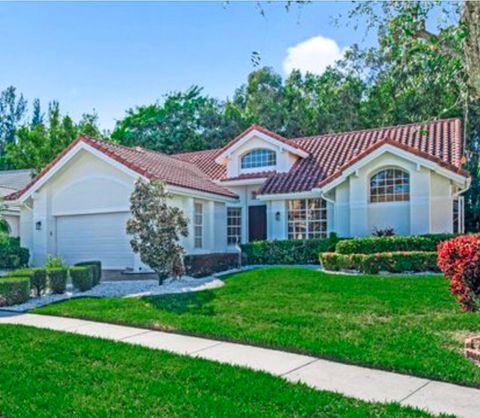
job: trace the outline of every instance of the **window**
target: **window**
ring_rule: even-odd
[[[203,246],[203,203],[194,203],[194,248],[202,248]]]
[[[464,196],[459,196],[453,200],[453,233],[464,233]]]
[[[403,170],[391,168],[392,169],[386,169],[379,172],[372,177],[370,181],[370,202],[373,203],[400,201],[409,201],[409,174]]]
[[[232,245],[239,244],[241,239],[241,208],[235,207],[227,207],[227,241],[228,245]]]
[[[319,198],[315,199],[293,200],[288,201],[288,239],[305,239],[324,238],[327,234],[327,210],[325,200]]]
[[[244,169],[257,168],[261,167],[274,166],[276,165],[276,154],[274,151],[266,149],[256,149],[245,154],[241,159],[241,168]]]

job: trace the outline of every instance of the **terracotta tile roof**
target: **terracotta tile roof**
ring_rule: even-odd
[[[299,159],[288,173],[280,173],[268,179],[258,193],[266,194],[285,193],[308,191],[315,187],[323,186],[337,177],[346,167],[374,150],[373,146],[387,141],[416,154],[442,164],[446,168],[464,175],[469,175],[466,171],[461,169],[462,161],[462,134],[461,123],[459,119],[446,119],[423,124],[412,124],[342,133],[322,135],[311,137],[299,138],[292,140],[301,148],[308,152],[310,156],[304,159]]]
[[[270,170],[268,171],[259,172],[251,173],[244,173],[239,175],[239,176],[228,178],[224,178],[219,181],[233,181],[238,180],[253,179],[264,178],[268,178],[278,173],[274,170]]]
[[[190,163],[166,155],[161,153],[147,150],[138,147],[134,148],[130,148],[109,142],[96,139],[83,135],[71,144],[30,183],[24,188],[8,196],[7,200],[13,200],[19,197],[29,189],[51,170],[50,169],[71,149],[79,142],[81,141],[91,146],[136,172],[150,179],[160,179],[171,185],[229,197],[236,197],[235,194],[226,188],[213,182],[205,173],[196,166]]]
[[[222,149],[211,149],[213,150],[208,150],[184,153],[172,155],[171,157],[182,160],[195,165],[205,174],[210,178],[214,180],[218,180],[226,178],[226,166],[215,163],[215,159],[222,151]]]

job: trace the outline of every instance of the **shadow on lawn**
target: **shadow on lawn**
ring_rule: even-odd
[[[210,290],[204,290],[206,291],[166,295],[152,296],[143,297],[142,300],[144,301],[154,308],[178,314],[186,313],[210,316],[214,314],[214,310],[212,306],[205,306],[215,298],[214,293]]]

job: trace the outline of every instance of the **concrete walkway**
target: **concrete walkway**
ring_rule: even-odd
[[[267,372],[293,382],[302,382],[316,389],[338,392],[348,396],[368,401],[385,402],[394,402],[424,409],[436,414],[446,413],[468,418],[480,418],[480,390],[416,377],[324,360],[313,357],[275,350],[182,335],[76,319],[30,314],[20,314],[0,312],[0,324],[17,324],[107,339],[171,352],[236,365]]]

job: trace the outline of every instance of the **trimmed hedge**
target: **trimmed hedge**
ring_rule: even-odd
[[[92,266],[93,282],[93,286],[95,286],[100,283],[102,274],[102,266],[101,261],[91,260],[93,261],[88,261],[76,263],[75,266]]]
[[[192,255],[186,255],[184,259],[186,274],[195,277],[204,277],[216,273],[239,267],[239,253],[216,253],[212,254]]]
[[[0,306],[9,306],[18,304],[26,302],[30,297],[31,290],[29,277],[2,277],[0,280]]]
[[[342,254],[371,254],[387,252],[397,252],[402,251],[406,252],[419,251],[425,251],[429,252],[436,251],[439,243],[452,238],[454,234],[431,234],[433,235],[413,236],[394,236],[374,237],[356,238],[339,241],[336,245],[335,252]]]
[[[411,252],[388,252],[373,254],[352,254],[326,253],[320,254],[320,261],[325,269],[334,271],[345,270],[355,270],[363,273],[372,274],[376,274],[381,271],[385,271],[397,273],[408,272],[418,272],[439,271],[437,264],[437,252],[431,252],[413,251]]]
[[[47,270],[48,281],[48,285],[52,293],[61,294],[65,292],[68,278],[68,268],[52,268]]]
[[[334,251],[338,240],[336,234],[331,234],[329,238],[323,239],[294,240],[257,241],[250,243],[241,245],[243,256],[243,264],[318,264],[318,257],[319,253]]]
[[[91,266],[78,266],[69,268],[70,278],[71,276],[73,286],[77,289],[82,292],[89,290],[93,287],[93,270]]]
[[[46,290],[47,286],[47,270],[43,268],[26,268],[7,273],[7,277],[30,277],[30,282],[31,288],[35,291],[35,295],[39,296]]]

